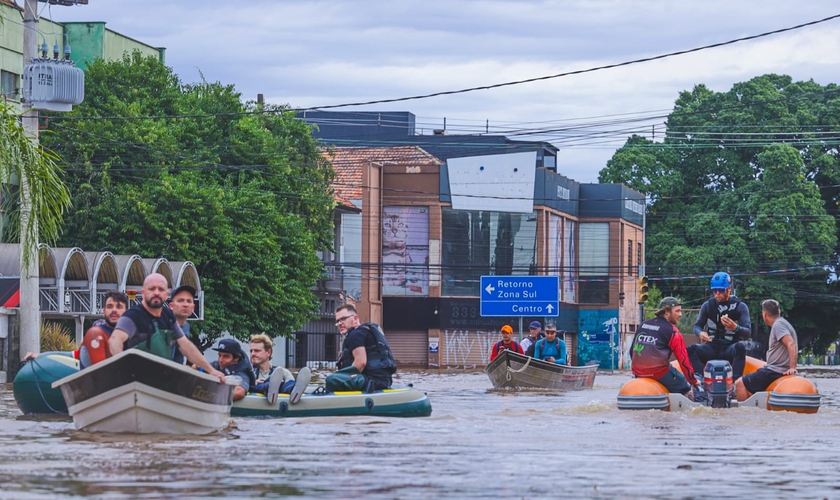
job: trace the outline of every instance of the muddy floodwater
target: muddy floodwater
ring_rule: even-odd
[[[433,406],[432,417],[407,419],[370,417],[281,419],[234,418],[223,432],[203,437],[96,435],[75,431],[69,419],[21,419],[10,385],[0,385],[0,499],[126,498],[345,498],[418,499],[518,498],[805,499],[840,498],[840,371],[809,371],[823,396],[820,412],[810,415],[745,408],[724,410],[701,408],[688,412],[620,411],[616,408],[616,392],[630,377],[625,373],[598,373],[593,390],[570,393],[495,392],[484,372],[442,371],[408,371],[399,373],[396,383],[410,383],[427,392]]]

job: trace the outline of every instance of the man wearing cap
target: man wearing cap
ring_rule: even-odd
[[[526,355],[533,356],[534,351],[533,346],[539,339],[545,338],[545,334],[540,331],[542,324],[538,321],[534,321],[530,324],[529,335],[522,340],[521,345],[523,351]]]
[[[494,344],[491,351],[490,360],[491,362],[498,356],[500,352],[507,349],[521,354],[525,354],[521,346],[518,342],[512,340],[513,330],[510,325],[503,325],[501,329],[502,340]]]
[[[673,297],[664,297],[661,302],[655,318],[641,324],[634,338],[630,348],[632,372],[637,378],[652,378],[660,382],[672,393],[680,393],[692,399],[691,386],[697,384],[682,335],[676,326],[682,314],[680,301]],[[668,362],[673,352],[682,370],[682,373]]]
[[[537,341],[535,345],[534,354],[534,358],[558,364],[566,364],[567,352],[565,341],[557,337],[558,332],[554,324],[546,324],[545,338]]]
[[[116,355],[129,348],[137,348],[168,359],[172,358],[172,345],[176,343],[187,359],[210,374],[219,378],[220,383],[225,383],[225,375],[220,371],[212,367],[199,350],[185,336],[172,311],[164,307],[164,303],[168,296],[167,278],[158,273],[153,273],[144,280],[142,291],[143,302],[132,307],[121,316],[108,342],[111,354]]]
[[[199,350],[203,352],[201,343],[197,334],[193,335],[190,334],[190,325],[187,319],[193,314],[195,307],[195,303],[194,298],[196,294],[196,289],[189,285],[181,285],[173,291],[169,299],[169,306],[175,316],[178,323],[184,333],[189,339]],[[176,363],[184,364],[185,358],[176,344],[173,359]]]
[[[226,376],[238,378],[238,385],[234,388],[233,400],[238,400],[243,398],[255,384],[254,373],[250,362],[245,355],[238,341],[232,338],[224,338],[219,341],[218,347],[212,349],[219,353],[218,360],[211,363],[212,368],[222,371]]]

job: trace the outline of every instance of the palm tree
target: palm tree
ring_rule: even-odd
[[[69,191],[61,178],[61,170],[57,163],[60,159],[55,153],[40,147],[31,140],[21,122],[21,116],[7,101],[0,101],[0,183],[7,185],[15,179],[27,179],[28,189],[20,191],[28,194],[31,215],[23,228],[19,227],[19,211],[22,204],[12,203],[3,203],[10,211],[10,234],[3,235],[6,241],[13,241],[10,237],[19,236],[23,248],[35,248],[40,240],[49,243],[56,241],[60,234],[64,215],[71,205]],[[25,259],[32,258],[27,251]],[[32,263],[26,260],[25,267]],[[10,189],[3,189],[7,194]]]

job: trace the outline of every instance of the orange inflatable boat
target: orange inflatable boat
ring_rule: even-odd
[[[752,407],[765,408],[772,411],[790,411],[802,413],[816,413],[820,405],[820,396],[815,384],[801,376],[783,376],[775,381],[763,392],[755,393],[746,400],[739,402],[732,399],[730,407]],[[693,408],[704,404],[695,402],[680,394],[669,393],[665,387],[655,380],[647,378],[635,378],[623,385],[618,395],[617,401],[619,409],[638,410],[657,409],[667,411],[676,411]],[[764,361],[747,356],[744,374],[752,373],[765,365]],[[671,363],[679,369],[678,363],[675,361]]]

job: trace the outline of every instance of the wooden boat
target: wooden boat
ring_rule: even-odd
[[[78,372],[79,368],[79,363],[70,352],[44,352],[39,357],[25,363],[15,376],[13,383],[13,392],[16,403],[24,414],[38,414],[67,413],[67,406],[60,389],[52,388],[52,383],[59,379]]]
[[[756,393],[744,401],[730,401],[730,407],[755,407],[775,411],[790,411],[800,413],[816,413],[820,406],[820,395],[815,385],[804,377],[794,376],[783,376],[776,380],[764,391]],[[644,378],[636,378],[623,385],[617,397],[617,405],[620,410],[644,410],[655,409],[667,411],[676,411],[692,409],[706,404],[693,401],[683,395],[670,393],[663,385],[654,379]],[[767,363],[747,355],[744,374],[750,374]],[[675,360],[672,364],[679,367]]]
[[[93,432],[125,433],[206,434],[222,428],[229,422],[234,384],[220,384],[217,378],[151,354],[135,349],[130,349],[53,383],[52,388],[60,388],[77,429]]]
[[[485,370],[495,388],[539,388],[565,391],[591,389],[593,385],[598,366],[597,364],[582,366],[561,365],[550,362],[535,359],[509,350],[504,350],[497,357],[486,366]]]
[[[290,405],[288,394],[280,394],[274,404],[269,404],[264,395],[251,393],[240,400],[234,402],[230,412],[234,416],[285,417],[338,416],[359,416],[363,415],[395,417],[416,417],[429,416],[432,410],[431,405],[425,393],[410,387],[394,387],[389,389],[367,393],[356,391],[317,394],[313,393],[304,394],[296,405]]]

